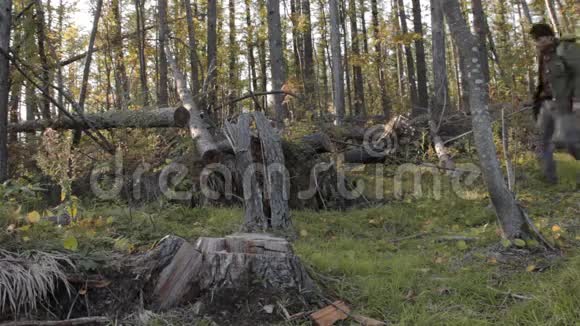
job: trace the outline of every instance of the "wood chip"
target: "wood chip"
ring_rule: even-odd
[[[352,315],[353,319],[362,325],[367,326],[382,326],[386,325],[386,323],[382,321],[359,315]]]
[[[338,321],[347,319],[350,312],[350,308],[342,301],[337,301],[332,304],[313,313],[310,316],[316,325],[321,326],[330,326],[334,325]]]

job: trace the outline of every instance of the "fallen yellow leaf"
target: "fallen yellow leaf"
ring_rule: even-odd
[[[536,266],[534,265],[529,265],[526,269],[527,272],[532,272],[536,270]]]
[[[37,211],[33,211],[27,214],[27,221],[32,224],[38,223],[40,220],[40,215]]]

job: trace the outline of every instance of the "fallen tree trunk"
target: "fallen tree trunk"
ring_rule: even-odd
[[[111,111],[95,114],[88,114],[84,115],[86,121],[73,116],[74,120],[69,117],[65,116],[55,120],[46,120],[24,121],[17,124],[10,124],[8,128],[12,132],[30,132],[43,130],[49,128],[57,130],[68,130],[89,129],[89,124],[92,128],[99,129],[126,128],[169,128],[173,127],[182,128],[187,126],[190,119],[190,114],[183,106],[176,108],[168,108],[133,110]]]
[[[183,103],[183,106],[188,110],[190,115],[189,124],[190,133],[192,138],[196,144],[198,152],[202,158],[202,160],[206,162],[214,160],[219,154],[219,150],[213,136],[209,131],[205,121],[203,119],[190,91],[187,87],[185,77],[178,67],[173,53],[168,45],[166,44],[165,48],[167,55],[167,60],[172,70],[176,85],[177,91]]]
[[[1,323],[0,326],[60,326],[95,325],[106,325],[111,323],[110,319],[106,317],[87,317],[83,318],[53,321],[49,320],[45,321],[15,321],[11,322]]]
[[[441,138],[438,133],[438,129],[437,125],[433,119],[429,119],[429,126],[431,137],[435,151],[438,157],[441,167],[450,171],[455,169],[455,164],[448,152]]]
[[[383,163],[386,161],[387,155],[382,153],[379,154],[378,152],[370,151],[363,147],[352,149],[344,153],[344,163],[361,164],[366,164]]]
[[[302,141],[312,147],[318,154],[334,152],[336,149],[333,142],[327,134],[321,132],[310,135],[303,136]]]

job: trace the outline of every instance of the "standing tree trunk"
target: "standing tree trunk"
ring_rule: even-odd
[[[533,21],[530,9],[527,3],[527,0],[520,0],[519,2],[521,6],[525,16],[528,24],[533,24]]]
[[[192,11],[191,4],[190,0],[182,0],[185,7],[187,24],[188,36],[189,53],[190,73],[190,84],[193,96],[196,96],[199,92],[198,62],[197,55],[197,43],[195,35],[194,19]]]
[[[355,115],[358,116],[365,117],[366,113],[364,91],[364,81],[363,79],[360,55],[361,55],[357,22],[357,15],[356,0],[349,0],[349,10],[351,33],[351,43],[353,56],[352,60],[354,84],[354,107]]]
[[[92,55],[97,32],[98,28],[99,20],[101,15],[103,0],[97,0],[92,29],[91,34],[89,39],[89,43],[83,73],[83,78],[81,83],[79,99],[78,105],[79,113],[80,114],[84,113],[84,107],[88,89],[88,80],[90,72],[90,68],[92,60]],[[82,132],[78,130],[74,132],[73,140],[73,144],[78,145],[80,141]]]
[[[114,47],[115,65],[115,82],[116,86],[117,100],[120,104],[121,109],[124,110],[128,109],[130,94],[129,82],[126,71],[123,45],[122,28],[122,20],[121,15],[120,0],[112,0],[111,7],[112,5],[113,25],[113,42],[118,45]]]
[[[490,71],[488,57],[488,52],[486,38],[487,40],[487,27],[486,17],[482,3],[482,0],[472,0],[472,9],[474,18],[474,26],[476,34],[478,38],[478,42],[480,57],[480,61],[482,65],[482,72],[484,76],[484,81],[489,85],[490,79]]]
[[[217,112],[213,112],[213,108],[217,105],[217,1],[208,1],[207,12],[207,70],[208,68],[207,77],[207,101],[203,108],[207,109],[208,114],[217,116]]]
[[[327,62],[330,62],[330,54],[328,42],[329,42],[328,31],[328,24],[327,17],[324,10],[320,10],[319,22],[319,32],[321,36],[321,39],[318,45],[318,54],[317,59],[320,64],[319,71],[323,89],[321,99],[319,98],[321,105],[321,117],[327,112],[329,101],[332,97],[332,92],[329,88],[328,67]],[[325,8],[325,3],[320,0],[319,3],[320,8]]]
[[[146,37],[145,36],[145,22],[143,0],[135,0],[135,8],[137,24],[137,30],[136,34],[138,51],[139,61],[139,69],[141,92],[141,99],[144,106],[147,106],[149,103],[149,94],[147,72],[147,62],[145,56]]]
[[[317,103],[316,99],[318,86],[316,80],[315,73],[314,58],[313,41],[312,32],[311,15],[310,0],[301,0],[302,4],[301,8],[304,21],[304,28],[302,37],[303,43],[304,79],[307,110],[316,111]]]
[[[259,18],[260,22],[257,40],[258,44],[258,52],[260,68],[260,87],[262,91],[267,91],[267,49],[266,45],[267,37],[267,8],[264,0],[258,0]],[[263,108],[267,113],[267,101],[265,97],[263,100]]]
[[[432,56],[433,86],[434,90],[429,107],[429,127],[432,141],[436,152],[440,162],[441,166],[449,171],[455,168],[454,163],[445,147],[441,138],[438,134],[440,122],[443,118],[444,112],[449,104],[448,85],[446,51],[446,41],[444,21],[444,13],[439,0],[431,0],[431,15],[432,37]]]
[[[548,15],[556,33],[561,36],[561,32],[562,32],[560,24],[554,2],[553,0],[545,0],[548,13]]]
[[[282,34],[282,29],[280,17],[280,0],[267,0],[268,16],[268,28],[270,55],[272,83],[273,90],[282,90],[283,87],[286,80],[286,75],[283,51]],[[279,129],[283,129],[284,125],[284,119],[286,115],[286,105],[284,102],[284,94],[277,94],[279,95],[274,95],[275,115],[276,124]]]
[[[302,45],[303,47],[302,36],[300,32],[298,24],[300,23],[301,16],[299,0],[290,0],[290,13],[292,25],[292,34],[294,62],[295,71],[297,80],[301,80],[303,77],[303,70],[304,68],[301,53],[303,53]]]
[[[345,2],[341,0],[339,3],[340,17],[341,24],[343,36],[342,39],[344,43],[344,63],[343,61],[344,68],[343,73],[345,74],[346,92],[346,98],[348,106],[348,111],[350,116],[354,115],[353,114],[352,92],[351,87],[351,78],[349,66],[349,50],[346,24],[346,20],[347,12]]]
[[[18,123],[19,119],[20,112],[19,111],[23,81],[20,77],[17,81],[13,76],[12,79],[12,87],[10,100],[8,105],[9,115],[9,120],[10,124]],[[18,141],[18,134],[15,132],[11,132],[9,137],[10,142],[15,143]]]
[[[441,1],[437,0],[431,0],[431,15],[432,37],[432,59],[433,81],[433,88],[434,92],[431,101],[431,110],[432,118],[438,121],[446,107],[450,105],[449,88],[447,70],[446,45],[446,40],[444,20],[444,14]]]
[[[229,0],[229,68],[228,66],[229,74],[229,85],[230,83],[229,98],[231,102],[236,96],[236,91],[238,88],[237,56],[239,51],[239,46],[237,45],[236,34],[235,0]],[[233,114],[236,112],[234,103],[231,103],[229,107],[229,115]]]
[[[49,93],[50,75],[50,65],[48,60],[45,41],[47,41],[44,13],[44,7],[41,0],[36,0],[36,24],[38,48],[38,52],[42,69],[40,76],[43,90],[48,94]],[[50,119],[50,102],[47,97],[43,97],[40,102],[40,106],[42,117],[45,119]]]
[[[340,26],[340,17],[338,0],[329,0],[330,11],[330,28],[332,60],[332,68],[334,88],[334,104],[336,116],[335,124],[341,125],[344,119],[345,111],[344,78],[343,80],[344,72],[342,62]]]
[[[494,142],[490,116],[488,110],[489,98],[480,64],[479,54],[473,49],[478,49],[477,39],[471,32],[461,12],[458,0],[435,0],[443,2],[448,25],[452,36],[457,44],[461,56],[465,58],[465,65],[470,74],[469,81],[469,97],[475,141],[477,148],[484,178],[494,207],[505,237],[509,239],[535,237],[528,228],[525,216],[506,186],[501,170]]]
[[[412,0],[413,8],[413,15],[414,31],[417,38],[415,41],[416,63],[417,67],[417,90],[418,98],[417,105],[421,107],[420,110],[424,111],[428,106],[427,74],[427,67],[425,51],[422,18],[422,10],[420,0]]]
[[[244,0],[246,12],[245,16],[246,22],[246,31],[247,37],[246,41],[248,65],[250,82],[251,87],[249,88],[254,92],[258,91],[257,77],[256,68],[256,61],[254,53],[255,42],[256,40],[254,33],[254,27],[252,22],[251,9],[251,0]]]
[[[167,40],[167,0],[158,0],[158,10],[159,32],[159,75],[158,98],[158,102],[157,100],[159,106],[167,106],[169,101],[168,88],[168,69],[167,56],[165,47]],[[210,3],[213,2],[215,3],[215,1],[210,1]]]
[[[417,98],[417,88],[415,76],[415,68],[411,46],[409,44],[405,44],[404,46],[406,61],[409,87],[412,109],[412,115],[415,116],[419,114],[417,107],[418,103]],[[407,18],[403,0],[397,0],[397,4],[399,15],[401,30],[403,35],[408,35]]]
[[[58,31],[59,35],[62,35],[64,31],[64,22],[65,10],[63,0],[60,0],[59,4],[58,17]],[[64,84],[63,67],[60,65],[58,65],[57,78],[57,83],[59,88],[64,89]],[[64,101],[64,95],[60,92],[58,92],[58,102],[61,107],[65,108]],[[63,39],[59,37],[58,46],[59,51],[63,50]]]
[[[377,0],[371,0],[372,21],[375,46],[375,55],[377,70],[378,80],[380,88],[381,96],[381,105],[383,114],[387,120],[390,116],[391,106],[390,100],[388,96],[386,74],[384,64],[385,61],[382,49],[382,42],[380,34],[380,27],[378,7]]]
[[[12,11],[12,0],[4,0],[0,2],[0,88],[0,182],[5,182],[8,178],[8,150],[7,146],[8,140],[8,132],[7,128],[8,122],[8,101],[10,85],[10,79],[9,60],[7,56],[10,46],[11,19]]]

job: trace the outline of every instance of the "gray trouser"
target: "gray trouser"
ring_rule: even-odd
[[[556,181],[556,166],[553,156],[556,147],[563,148],[567,150],[576,160],[580,160],[580,103],[575,103],[574,107],[576,112],[570,113],[565,113],[559,112],[554,101],[547,100],[543,102],[537,123],[542,135],[541,141],[540,156],[543,171],[546,177],[550,181]]]

